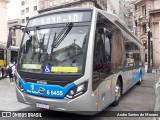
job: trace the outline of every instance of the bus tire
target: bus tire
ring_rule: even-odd
[[[112,104],[112,106],[117,106],[119,103],[120,99],[122,95],[122,86],[120,80],[118,79],[116,84],[115,91],[115,100]]]
[[[1,68],[0,75],[0,79],[4,78],[3,77],[3,70]]]
[[[3,79],[4,75],[4,69],[2,67],[2,76],[1,76]]]

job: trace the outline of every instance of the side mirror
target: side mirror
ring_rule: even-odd
[[[13,29],[14,31],[18,29],[24,31],[25,26],[19,25],[15,25],[11,27],[10,26],[9,31],[7,43],[7,48],[9,48],[12,44],[12,35]]]
[[[103,28],[99,28],[98,31],[99,34],[103,34],[104,33],[104,29]]]
[[[7,48],[9,48],[12,44],[12,31],[13,30],[9,29],[9,33],[7,43]]]
[[[104,32],[106,36],[106,37],[111,38],[112,36],[112,34],[108,29],[104,28]]]

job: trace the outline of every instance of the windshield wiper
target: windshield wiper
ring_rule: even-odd
[[[56,39],[56,36],[55,36],[53,41],[52,48],[57,48],[59,45],[64,39],[70,31],[72,29],[73,25],[73,23],[71,22],[69,23],[67,23],[67,24],[61,31],[58,35]],[[55,33],[55,35],[56,35],[56,34]]]
[[[40,63],[41,54],[41,50],[45,51],[44,50],[43,45],[44,44],[45,34],[44,34],[42,39],[40,43],[39,42],[40,46],[38,47],[40,47],[38,60]]]
[[[36,26],[34,28],[34,35],[32,36],[33,42],[32,46],[33,50],[33,53],[31,57],[32,61],[34,58],[36,53],[35,52],[36,47],[35,42],[37,42],[38,46],[41,46],[37,36],[37,28],[40,28]]]
[[[57,48],[61,43],[70,31],[72,29],[73,25],[73,24],[74,23],[71,22],[67,23],[67,24],[61,31],[56,38],[56,33],[55,33],[52,45],[51,46],[51,51],[50,62],[52,60],[52,56],[54,48]]]
[[[37,28],[40,28],[36,26],[34,28],[34,34],[35,40],[39,45],[39,42],[37,34]]]

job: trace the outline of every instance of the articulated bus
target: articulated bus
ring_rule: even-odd
[[[0,45],[0,79],[1,79],[6,76],[7,76],[6,68],[7,64],[6,59],[7,61],[7,53],[6,46],[1,44]]]
[[[141,84],[144,73],[143,66],[144,62],[143,51],[143,46],[139,41],[130,31],[123,22],[116,15],[110,14],[105,11],[95,8],[69,8],[65,9],[55,10],[40,14],[37,16],[30,18],[26,26],[23,31],[24,33],[18,56],[17,68],[16,91],[18,101],[22,103],[34,105],[41,108],[67,112],[74,112],[80,114],[86,114],[82,111],[93,111],[94,114],[103,110],[111,104],[114,105],[118,105],[121,97],[126,91],[136,84]]]
[[[11,47],[8,49],[6,49],[6,45],[2,44],[0,44],[0,79],[1,79],[7,76],[8,75],[7,70],[7,64],[11,61],[15,61],[16,62],[17,57],[15,56],[17,55],[12,53],[14,52],[18,49],[15,47]]]

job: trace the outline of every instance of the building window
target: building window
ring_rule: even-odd
[[[22,23],[25,23],[25,19],[22,19]]]
[[[147,54],[145,54],[145,62],[147,62]]]
[[[62,5],[63,4],[66,2],[63,0],[60,1]]]
[[[33,9],[35,12],[37,10],[37,6],[34,6]]]
[[[137,11],[137,6],[135,6],[135,11]]]
[[[136,20],[135,23],[136,28],[138,24]]]
[[[146,24],[144,24],[142,28],[143,28],[143,33],[146,33],[147,32],[146,28]]]
[[[24,1],[21,1],[21,4],[22,6],[26,4],[25,3]]]
[[[28,2],[29,4],[29,0],[25,0],[27,4]]]
[[[147,41],[145,41],[147,40],[143,41],[143,46],[146,50],[147,48]]]
[[[53,1],[53,5],[57,5],[57,1]]]
[[[142,7],[142,16],[146,16],[146,5],[145,5],[143,6]]]
[[[21,10],[21,14],[22,16],[25,12],[25,10]]]
[[[29,11],[29,7],[27,8],[26,9],[26,13],[30,12]]]
[[[39,9],[44,9],[45,7],[44,1],[40,1],[39,4]]]
[[[26,23],[29,19],[29,17],[26,17]]]

